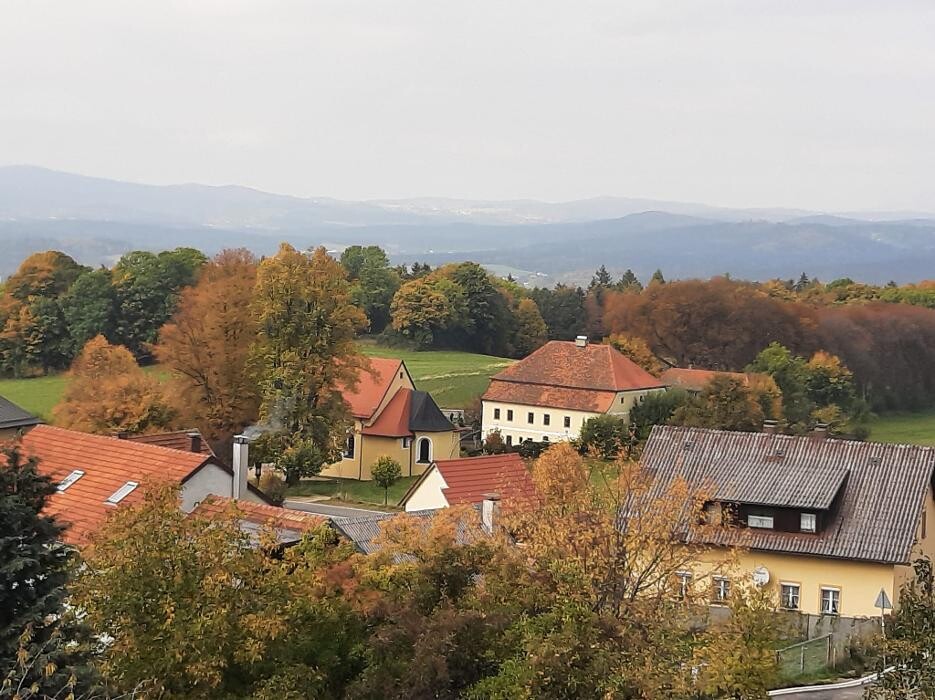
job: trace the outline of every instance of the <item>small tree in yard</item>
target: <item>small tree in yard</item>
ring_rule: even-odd
[[[492,430],[487,436],[484,441],[484,452],[488,454],[499,454],[506,451],[506,446],[499,430]]]
[[[377,461],[371,470],[372,477],[377,484],[384,489],[384,505],[387,505],[388,495],[388,489],[401,477],[402,471],[399,462],[386,455],[382,455]]]
[[[602,415],[591,418],[584,422],[580,435],[579,442],[582,452],[594,451],[605,459],[612,459],[620,452],[623,447],[629,444],[629,431],[626,423],[622,418],[611,415]]]

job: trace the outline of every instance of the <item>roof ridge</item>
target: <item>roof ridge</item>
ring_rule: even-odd
[[[714,434],[756,436],[791,439],[792,440],[813,440],[810,434],[796,435],[781,433],[774,435],[759,431],[733,431],[725,429],[674,425],[658,425],[652,427],[668,432],[684,432],[689,431],[702,432]],[[923,445],[912,443],[891,443],[868,440],[852,440],[844,438],[828,436],[822,439],[820,444],[837,444],[859,446],[875,446],[887,448],[916,449],[935,452],[935,445]]]
[[[77,435],[94,439],[103,439],[107,440],[136,449],[151,449],[162,450],[177,454],[181,454],[196,457],[202,457],[201,464],[212,459],[212,455],[208,455],[185,450],[180,450],[153,444],[120,438],[114,436],[83,432],[64,428],[48,424],[41,424],[34,427],[32,432],[39,428],[46,429],[51,429],[61,433]]]

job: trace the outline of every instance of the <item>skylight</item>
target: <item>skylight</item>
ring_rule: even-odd
[[[105,504],[114,505],[118,504],[121,501],[135,489],[139,486],[138,482],[128,481],[109,497],[106,499]]]
[[[57,486],[57,490],[61,492],[66,490],[83,476],[84,476],[85,472],[81,470],[74,470],[64,478]]]

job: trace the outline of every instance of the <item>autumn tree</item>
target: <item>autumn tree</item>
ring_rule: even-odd
[[[111,345],[101,335],[87,343],[71,367],[71,379],[60,402],[54,409],[55,423],[60,426],[84,432],[111,434],[120,432],[143,433],[165,429],[173,425],[174,413],[165,394],[164,388],[156,378],[140,369],[131,353],[124,347]]]
[[[653,353],[646,341],[639,337],[622,334],[612,334],[606,338],[605,342],[642,368],[651,374],[657,377],[666,369],[666,365],[659,360]]]
[[[26,302],[33,298],[40,297],[49,299],[58,297],[65,293],[79,276],[87,269],[66,254],[56,251],[46,251],[32,254],[22,262],[16,272],[9,276],[4,285],[4,295],[13,301]]]
[[[425,276],[404,283],[394,296],[391,304],[392,328],[420,348],[432,347],[463,315],[466,307],[466,300],[463,290],[449,279],[442,277]]]
[[[533,352],[544,344],[548,338],[546,325],[534,300],[530,298],[521,298],[513,311],[512,329],[510,344],[513,356],[522,358]]]
[[[257,418],[259,401],[256,383],[248,367],[249,352],[257,331],[256,321],[249,311],[256,282],[257,268],[255,257],[245,249],[223,251],[203,267],[198,282],[183,291],[173,318],[161,329],[155,351],[156,358],[173,373],[169,392],[177,409],[179,423],[199,428],[210,440],[224,443]]]
[[[371,474],[373,479],[377,485],[384,489],[384,505],[387,505],[388,490],[402,476],[402,470],[398,461],[386,455],[381,455],[371,469]]]
[[[729,375],[716,377],[709,382],[702,391],[675,410],[669,420],[670,424],[727,430],[748,431],[757,431],[761,429],[765,418],[763,409],[756,395],[741,379]]]
[[[260,262],[251,310],[256,324],[256,337],[251,350],[251,365],[259,380],[261,418],[274,429],[267,445],[274,461],[286,460],[290,466],[288,477],[293,482],[301,476],[317,474],[325,464],[337,459],[350,416],[339,387],[356,387],[358,372],[368,364],[355,345],[356,332],[367,324],[364,314],[351,303],[349,286],[343,268],[320,247],[310,254],[300,253],[288,244],[282,244],[277,254]]]

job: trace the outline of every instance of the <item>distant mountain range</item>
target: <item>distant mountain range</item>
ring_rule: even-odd
[[[334,251],[355,243],[382,245],[398,262],[427,261],[434,264],[471,258],[502,274],[512,273],[525,283],[586,282],[601,263],[617,275],[628,267],[644,278],[660,267],[669,279],[722,274],[754,279],[797,277],[802,271],[825,280],[845,276],[872,282],[908,282],[935,276],[935,215],[917,212],[823,213],[785,209],[729,209],[689,203],[606,197],[558,203],[529,200],[483,201],[430,198],[357,202],[278,195],[238,186],[217,187],[193,184],[154,186],[100,179],[28,166],[0,166],[0,277],[10,274],[28,253],[51,248],[61,249],[87,265],[110,264],[128,250],[194,246],[210,254],[226,247],[247,247],[262,255],[274,251],[281,239],[302,247],[322,244]]]

